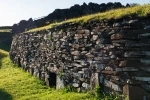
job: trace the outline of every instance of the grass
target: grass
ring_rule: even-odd
[[[11,29],[0,29],[0,33],[7,32],[11,32],[13,30]]]
[[[10,61],[8,52],[4,51],[5,50],[0,50],[0,61],[1,65],[0,70],[0,100],[93,100],[93,98],[95,98],[87,93],[79,93],[71,92],[67,93],[62,90],[57,90],[50,88],[46,86],[44,86],[44,83],[36,78],[36,77],[31,76],[30,74],[24,71],[19,67],[15,65]]]
[[[12,30],[12,26],[0,26],[0,33],[6,32],[10,32],[10,34]]]
[[[53,23],[46,26],[41,27],[33,29],[32,29],[26,32],[32,32],[44,30],[52,28],[56,26],[58,26],[62,24],[69,23],[79,23],[83,24],[91,20],[104,20],[104,19],[108,20],[113,19],[117,19],[128,16],[144,17],[146,17],[149,13],[150,15],[150,4],[147,4],[143,5],[139,5],[132,7],[127,8],[123,8],[112,10],[106,12],[94,14],[89,15],[77,18],[75,18],[64,21],[57,23]]]

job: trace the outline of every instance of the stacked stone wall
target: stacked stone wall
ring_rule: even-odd
[[[150,22],[149,18],[144,18],[142,19],[124,19],[109,21],[91,21],[83,25],[75,23],[70,23],[64,24],[49,30],[39,31],[40,32],[24,33],[18,34],[14,36],[10,52],[10,57],[13,61],[21,66],[35,76],[45,81],[46,84],[50,86],[55,86],[59,88],[69,85],[76,88],[80,91],[94,89],[95,86],[100,84],[104,86],[103,90],[107,93],[113,92],[118,93],[122,93],[129,96],[130,100],[150,100],[150,36]]]

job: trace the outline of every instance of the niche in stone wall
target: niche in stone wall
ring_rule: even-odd
[[[50,86],[51,87],[56,87],[56,73],[49,72],[49,78],[46,79],[46,85]]]

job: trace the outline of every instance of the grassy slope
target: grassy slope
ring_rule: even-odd
[[[0,29],[0,32],[11,32],[13,30],[11,29]]]
[[[6,52],[2,50],[0,50],[0,87],[0,100],[93,100],[93,97],[86,93],[76,93],[72,92],[68,93],[64,92],[61,90],[55,90],[51,88],[47,87],[43,85],[43,82],[32,76],[28,73],[23,71],[22,69],[11,63],[10,59],[9,58],[8,52]]]
[[[0,26],[0,33],[5,32],[11,32],[12,31],[12,27],[10,26]]]
[[[140,17],[144,17],[150,14],[150,4],[146,4],[148,5],[140,5],[132,7],[127,8],[123,8],[112,10],[102,13],[93,14],[77,18],[75,18],[64,21],[57,23],[53,23],[46,26],[44,26],[42,27],[29,30],[29,32],[31,32],[43,30],[53,28],[55,26],[57,26],[61,24],[73,22],[71,23],[79,23],[83,24],[91,20],[102,20],[107,19],[105,20],[113,19],[117,19],[127,16],[133,16]]]

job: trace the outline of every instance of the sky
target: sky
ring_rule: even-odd
[[[15,23],[17,23],[21,20],[29,20],[27,19],[31,18],[35,19],[43,16],[47,16],[49,14],[54,11],[54,10],[60,8],[58,9],[68,8],[74,5],[75,4],[80,4],[80,6],[84,2],[88,4],[90,2],[99,3],[97,4],[112,2],[120,2],[124,5],[126,5],[128,3],[132,3],[145,4],[150,3],[150,0],[0,0],[0,26],[11,26]]]

